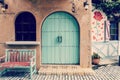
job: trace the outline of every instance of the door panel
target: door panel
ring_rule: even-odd
[[[64,12],[58,12],[54,13],[47,17],[43,23],[42,30],[42,63],[45,64],[79,64],[79,59],[80,61],[79,56],[79,29],[78,24],[74,18],[69,14]]]

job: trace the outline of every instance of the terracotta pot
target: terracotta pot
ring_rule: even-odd
[[[100,59],[93,59],[92,62],[92,64],[97,65],[100,63]]]

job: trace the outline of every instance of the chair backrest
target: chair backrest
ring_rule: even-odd
[[[31,57],[36,56],[36,52],[35,49],[6,49],[6,56],[5,61],[8,62],[29,62]]]

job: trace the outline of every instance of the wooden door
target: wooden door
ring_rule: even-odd
[[[52,14],[47,17],[43,23],[42,28],[42,63],[45,64],[61,64],[59,65],[65,64],[69,64],[67,65],[74,64],[79,64],[80,61],[79,61],[80,56],[78,55],[80,55],[79,50],[80,52],[79,43],[79,27],[77,22],[74,17],[67,13],[63,12],[56,12]]]

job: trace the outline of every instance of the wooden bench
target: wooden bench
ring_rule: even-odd
[[[5,62],[0,64],[0,68],[5,68],[5,71],[3,72],[5,72],[12,69],[21,68],[16,70],[25,69],[30,72],[30,79],[32,79],[32,75],[36,72],[36,50],[34,49],[6,49]],[[1,74],[2,76],[2,71]]]
[[[0,65],[5,62],[5,56],[1,56],[3,57],[0,57]],[[0,67],[0,77],[3,72],[4,74],[5,68],[1,67]]]

